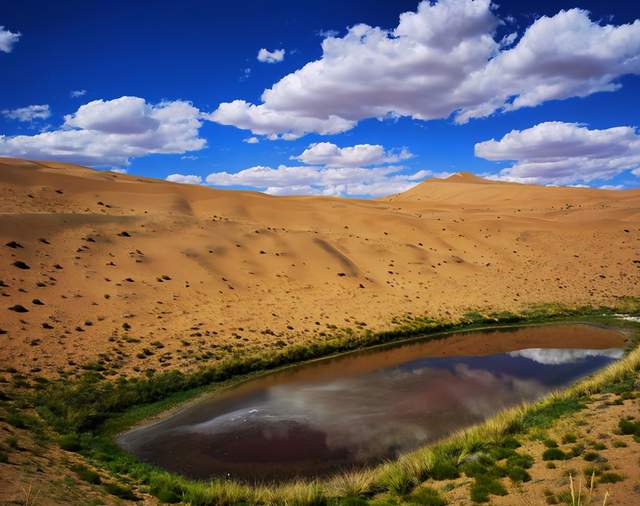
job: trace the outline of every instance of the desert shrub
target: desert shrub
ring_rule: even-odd
[[[432,467],[429,472],[429,477],[435,480],[445,480],[458,478],[460,474],[458,468],[452,460],[443,456],[438,456],[434,462]]]
[[[478,503],[489,502],[489,495],[494,495],[503,496],[508,494],[505,488],[497,479],[486,476],[478,476],[475,480],[471,487],[470,494],[471,500]]]
[[[132,487],[124,486],[114,483],[105,483],[103,486],[106,492],[122,499],[131,500],[135,501],[140,499],[133,493]]]
[[[618,425],[620,432],[624,435],[636,435],[640,436],[640,422],[624,418],[619,420]]]
[[[547,448],[543,453],[542,457],[544,461],[562,460],[566,460],[567,456],[561,449],[557,448]]]
[[[433,488],[429,487],[421,487],[412,493],[408,501],[410,505],[437,506],[445,506],[447,503],[445,499],[441,497],[438,491]]]
[[[524,469],[520,467],[513,467],[507,469],[507,476],[514,482],[527,482],[531,480],[530,474]]]
[[[603,472],[599,477],[599,483],[616,483],[620,481],[624,480],[624,477],[620,474],[613,472]]]
[[[593,451],[589,451],[584,454],[583,457],[584,460],[590,462],[604,461],[603,457],[601,457],[598,453]]]
[[[416,485],[415,480],[402,468],[398,466],[394,466],[386,473],[383,479],[384,485],[392,492],[399,495],[405,495]]]
[[[89,483],[94,484],[101,484],[101,479],[99,474],[83,465],[76,465],[71,467],[71,470],[75,472],[78,478]]]
[[[72,452],[76,452],[80,451],[82,447],[80,439],[78,435],[74,434],[65,434],[60,437],[59,442],[60,447],[64,450]]]

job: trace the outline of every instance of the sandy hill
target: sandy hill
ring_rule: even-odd
[[[231,351],[325,338],[337,327],[388,327],[392,317],[407,314],[449,317],[473,308],[516,309],[542,302],[601,303],[623,295],[640,295],[640,191],[621,192],[568,188],[551,188],[487,181],[465,173],[443,180],[429,180],[402,194],[376,200],[352,200],[324,197],[274,197],[256,193],[188,186],[57,163],[0,159],[0,365],[46,374],[99,359],[118,365],[124,375],[150,368],[188,368]]]

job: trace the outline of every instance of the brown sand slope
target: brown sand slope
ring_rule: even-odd
[[[464,173],[445,180],[428,180],[406,193],[372,201],[319,197],[274,197],[252,192],[226,191],[96,171],[67,164],[0,159],[0,330],[0,365],[46,373],[101,358],[119,363],[123,373],[150,368],[193,368],[203,356],[210,360],[227,351],[262,346],[279,346],[301,339],[322,339],[336,327],[354,327],[364,321],[371,328],[387,327],[392,317],[410,312],[416,315],[455,316],[475,307],[510,311],[542,302],[601,303],[622,295],[640,295],[640,192],[543,187],[491,182]],[[113,335],[129,336],[116,345]]]

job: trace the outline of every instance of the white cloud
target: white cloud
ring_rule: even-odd
[[[49,105],[45,104],[40,105],[32,105],[11,110],[3,110],[2,113],[5,117],[24,122],[31,122],[40,119],[48,119],[51,115]]]
[[[325,29],[321,29],[316,32],[316,33],[319,37],[323,38],[334,37],[338,35],[340,31],[331,29],[323,30]]]
[[[259,143],[259,139],[257,137],[253,136],[243,139],[243,143],[244,142],[248,144],[255,144]]]
[[[5,26],[0,26],[0,51],[7,53],[12,52],[14,45],[17,43],[21,36],[21,33],[17,32],[12,32],[4,27]]]
[[[349,147],[341,148],[332,143],[327,142],[313,143],[299,155],[291,158],[307,164],[316,165],[324,165],[328,167],[351,167],[375,165],[390,163],[394,163],[411,158],[412,154],[408,150],[404,149],[397,152],[388,152],[380,145],[362,144]]]
[[[87,91],[88,90],[81,89],[79,90],[74,90],[70,92],[70,97],[74,98],[78,98],[83,96],[86,95]]]
[[[76,163],[101,166],[126,166],[130,159],[150,154],[178,154],[201,149],[206,145],[206,140],[198,136],[201,125],[201,112],[188,102],[179,100],[148,104],[143,98],[125,96],[111,101],[97,100],[81,106],[74,114],[66,115],[64,123],[59,129],[32,135],[0,136],[0,154],[31,159],[44,159],[68,161]]]
[[[249,130],[256,135],[264,135],[273,140],[280,138],[287,140],[292,140],[300,137],[308,132],[313,131],[326,135],[339,133],[350,129],[355,126],[355,122],[346,120],[334,115],[324,118],[309,117],[298,115],[292,115],[287,112],[281,112],[250,104],[243,100],[236,100],[232,102],[220,104],[217,110],[209,115],[208,119],[224,125],[232,125],[242,129]]]
[[[221,104],[210,116],[211,120],[274,138],[295,138],[310,132],[333,134],[351,129],[362,119],[406,116],[421,120],[453,117],[459,123],[498,112],[535,106],[549,100],[582,97],[599,91],[612,91],[618,88],[617,78],[624,74],[640,74],[640,19],[631,24],[616,26],[592,22],[587,11],[579,9],[561,11],[553,17],[541,17],[526,29],[519,40],[512,33],[499,41],[495,40],[497,26],[502,23],[489,0],[441,0],[437,3],[421,2],[416,12],[403,12],[396,28],[390,31],[357,23],[342,37],[329,36],[322,41],[322,57],[289,74],[264,92],[258,105],[241,100]]]
[[[544,122],[522,131],[513,130],[498,141],[494,139],[475,144],[475,156],[495,161],[514,160],[515,164],[500,171],[498,179],[520,182],[546,184],[570,184],[578,182],[586,183],[599,179],[609,179],[626,170],[637,169],[640,164],[640,136],[633,127],[617,127],[601,130],[591,130],[580,124],[557,122]]]
[[[177,183],[186,184],[197,185],[202,183],[202,177],[195,175],[171,174],[166,177],[166,181]]]
[[[546,349],[535,348],[519,350],[509,353],[509,356],[525,358],[544,365],[559,365],[573,363],[577,363],[589,358],[598,357],[603,357],[611,359],[620,359],[624,354],[624,350],[620,348],[598,349]]]
[[[640,177],[640,168],[633,170],[632,173],[633,174],[639,177]]]
[[[283,49],[277,49],[273,51],[270,51],[264,48],[261,48],[258,53],[257,58],[258,61],[266,63],[275,63],[280,62],[284,60],[285,50]]]
[[[608,190],[618,191],[623,190],[625,189],[624,185],[603,185],[599,187],[599,189]]]
[[[109,171],[112,172],[120,174],[127,174],[127,169],[115,167],[114,168],[110,168]]]
[[[323,194],[328,195],[363,196],[367,195],[378,196],[401,192],[413,187],[430,174],[430,171],[423,170],[410,174],[401,173],[405,167],[387,164],[412,156],[406,149],[398,152],[384,150],[383,146],[371,145],[362,145],[340,148],[332,144],[325,146],[318,144],[311,144],[302,154],[294,158],[311,165],[291,166],[281,165],[276,168],[265,166],[254,166],[235,173],[221,172],[209,174],[205,180],[210,184],[220,186],[238,186],[255,188],[273,195]]]
[[[211,174],[205,179],[208,183],[218,186],[239,186],[257,188],[270,194],[279,195],[304,194],[316,194],[354,196],[359,195],[381,196],[405,191],[416,185],[420,179],[430,175],[428,171],[408,175],[398,174],[404,168],[392,166],[371,168],[353,167],[328,168],[315,166],[286,166],[282,165],[276,168],[261,166],[252,167],[235,173],[220,172]]]

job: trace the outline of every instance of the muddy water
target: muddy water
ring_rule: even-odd
[[[586,325],[554,325],[485,332],[460,333],[431,342],[414,341],[398,345],[354,353],[271,374],[199,400],[161,421],[119,436],[118,444],[142,460],[193,478],[221,476],[250,481],[278,481],[300,476],[318,476],[391,458],[443,437],[455,430],[481,421],[502,408],[527,400],[533,400],[556,388],[565,386],[621,357],[625,338],[614,330]]]

